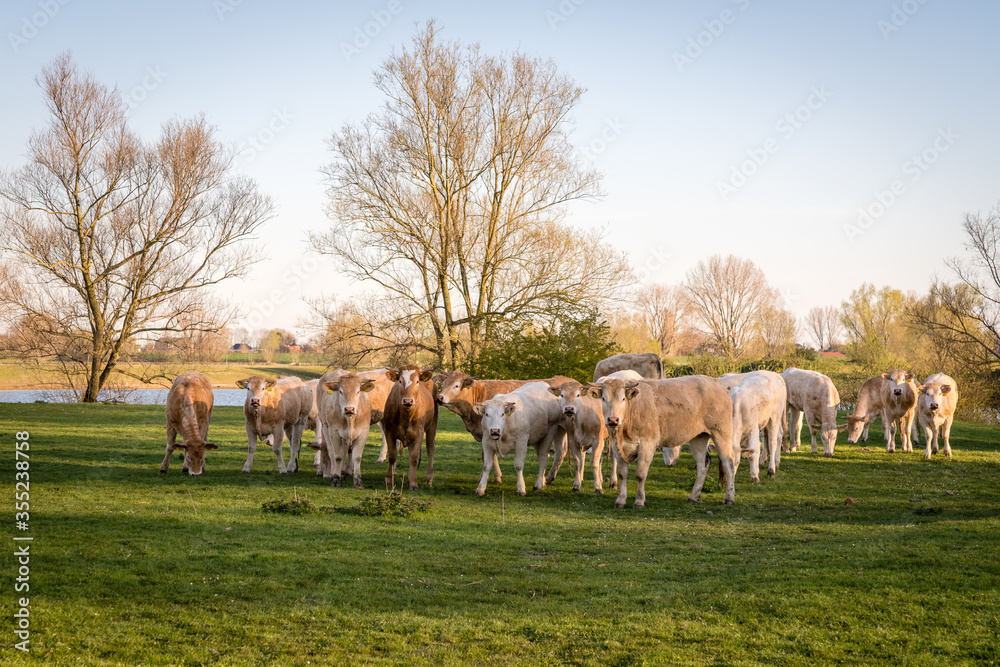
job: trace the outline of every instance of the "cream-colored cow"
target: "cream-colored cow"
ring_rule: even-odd
[[[958,400],[958,389],[954,379],[942,373],[937,373],[926,378],[924,382],[918,389],[917,418],[926,440],[925,459],[930,459],[931,455],[938,453],[939,435],[943,439],[945,455],[951,459],[950,432]]]

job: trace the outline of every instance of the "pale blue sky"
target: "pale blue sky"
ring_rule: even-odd
[[[269,139],[254,156],[239,163],[279,203],[279,213],[261,235],[270,258],[245,281],[227,288],[254,326],[296,328],[305,309],[299,297],[360,291],[337,274],[332,259],[307,260],[306,232],[327,226],[319,167],[327,160],[325,140],[346,121],[361,119],[381,103],[371,84],[372,70],[413,34],[414,23],[437,18],[447,38],[480,43],[488,53],[516,49],[552,59],[588,91],[578,109],[575,137],[580,146],[593,145],[595,165],[605,173],[603,201],[573,207],[569,222],[582,227],[605,225],[646,281],[678,282],[697,260],[715,253],[735,253],[758,262],[798,316],[814,305],[837,304],[864,281],[924,292],[933,275],[948,276],[943,259],[961,252],[960,222],[964,212],[991,208],[1000,198],[999,4],[982,0],[850,0],[832,3],[751,0],[700,2],[406,2],[264,2],[260,0],[189,0],[155,3],[8,0],[0,9],[0,88],[3,94],[0,166],[20,165],[29,132],[46,120],[34,77],[57,53],[70,48],[79,64],[135,100],[134,127],[151,139],[167,117],[205,112],[228,142]],[[350,62],[341,50],[377,12],[392,18]],[[859,206],[877,208],[896,180],[896,199],[864,232],[849,239],[844,226],[857,223]],[[299,288],[289,271],[306,263],[310,282]],[[282,288],[275,304],[253,307],[269,300],[273,286]],[[719,184],[740,184],[724,197]],[[926,151],[929,165],[909,161]]]

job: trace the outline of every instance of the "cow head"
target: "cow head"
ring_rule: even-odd
[[[848,431],[847,440],[848,444],[854,444],[858,442],[864,430],[865,425],[867,421],[867,417],[860,417],[853,415],[848,415],[846,429]]]
[[[943,384],[936,382],[930,382],[919,387],[918,391],[921,393],[921,400],[926,408],[931,414],[935,414],[941,407],[943,402],[943,397],[949,394],[952,390],[951,384]]]
[[[914,377],[913,373],[907,372],[900,369],[896,369],[882,374],[883,379],[889,382],[889,387],[892,395],[896,397],[903,396],[905,387]]]
[[[415,406],[421,390],[426,388],[421,384],[432,379],[432,370],[421,370],[420,366],[408,365],[402,367],[398,370],[389,370],[388,375],[389,379],[400,384],[401,406],[404,411],[409,411]]]
[[[580,382],[572,381],[555,387],[549,387],[549,392],[560,399],[561,408],[564,416],[572,418],[576,416],[583,408],[581,400],[586,394],[586,390]]]
[[[638,395],[640,390],[638,382],[626,382],[616,378],[610,378],[601,383],[589,385],[590,394],[595,398],[599,398],[602,402],[602,410],[608,429],[615,429],[624,422],[629,402]]]
[[[362,392],[369,392],[375,387],[375,381],[370,379],[362,379],[354,373],[346,373],[335,380],[324,383],[324,388],[328,395],[338,394],[344,417],[351,417],[357,414]]]
[[[217,445],[211,442],[207,442],[196,436],[174,445],[174,449],[182,449],[184,452],[184,461],[183,470],[193,476],[197,476],[203,473],[205,466],[205,453],[207,449],[217,449]]]
[[[273,392],[276,381],[258,376],[253,376],[236,382],[237,386],[247,390],[247,395],[245,405],[248,406],[253,414],[257,414],[261,406],[266,403],[266,396],[269,392]]]
[[[482,416],[482,427],[484,435],[488,435],[493,441],[500,441],[507,429],[507,417],[513,413],[517,407],[517,403],[494,399],[474,404],[473,413]]]
[[[447,405],[457,400],[468,400],[467,390],[474,384],[475,378],[460,371],[455,371],[442,379],[442,387],[436,398],[438,403],[442,405]]]

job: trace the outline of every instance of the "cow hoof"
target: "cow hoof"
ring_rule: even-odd
[[[168,472],[167,471],[166,469],[160,469],[159,472],[159,474],[164,475]]]
[[[408,488],[410,491],[414,491],[418,490],[418,485],[414,484],[413,485],[409,485]]]
[[[687,502],[692,504],[697,503],[697,500],[689,497],[687,500]]]
[[[333,477],[331,480],[331,485],[336,487],[340,487],[341,485],[341,479],[338,477]]]
[[[923,458],[925,459],[923,460],[930,460],[931,458],[931,456],[925,454]]]
[[[637,502],[633,504],[633,509],[644,509],[644,504],[645,503],[641,504]]]
[[[363,489],[364,487],[363,483],[359,481],[358,481],[354,483],[354,488],[359,489]]]
[[[733,499],[727,499],[725,500],[724,501],[724,505],[733,505],[735,504],[735,500]]]
[[[376,463],[381,463],[385,462],[386,459],[383,457],[379,457],[376,461]]]
[[[752,484],[753,483],[760,483],[760,479],[759,476],[757,477],[751,477]]]
[[[476,496],[478,497],[482,497],[485,495],[485,491],[482,491],[477,489],[475,493]]]
[[[623,502],[618,502],[616,501],[615,505],[616,509],[624,509],[625,507],[625,503]]]
[[[517,495],[522,496],[526,496],[526,491],[517,491]]]
[[[770,470],[767,472],[767,476],[770,478],[774,478],[775,476],[775,472]]]
[[[572,490],[572,493],[580,493],[580,488],[575,486]]]

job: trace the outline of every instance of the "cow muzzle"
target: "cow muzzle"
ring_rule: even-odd
[[[356,413],[356,408],[353,406],[345,406],[343,410],[345,415],[355,415]]]
[[[929,411],[933,412],[939,409],[939,405],[936,403],[931,403],[929,407]]]
[[[490,429],[490,438],[494,440],[499,440],[501,436],[500,430],[498,429]]]
[[[253,398],[255,399],[251,399],[250,403],[251,407],[255,408],[259,408],[260,406],[260,399]]]
[[[903,395],[902,394],[902,390],[898,388],[894,390],[894,395],[899,396]]]
[[[412,398],[403,398],[401,401],[402,406],[405,407],[413,407],[416,401]]]
[[[572,416],[576,414],[576,411],[574,407],[568,406],[563,409],[563,411],[564,415],[568,416]]]
[[[610,427],[616,427],[620,425],[620,417],[608,417],[606,420],[606,425]]]
[[[446,400],[444,396],[442,394],[438,394],[436,398],[436,402],[440,405],[442,405],[446,404]]]

